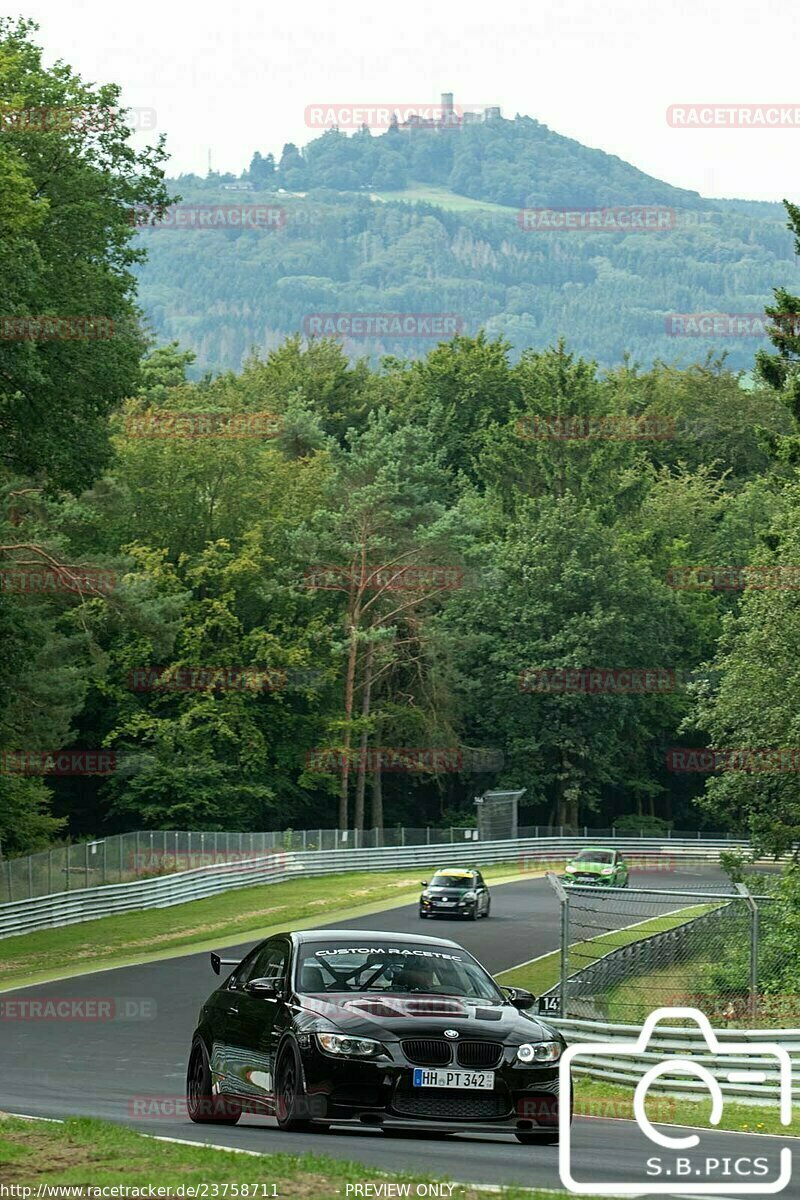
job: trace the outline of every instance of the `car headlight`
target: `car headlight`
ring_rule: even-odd
[[[349,1037],[345,1035],[326,1033],[317,1033],[317,1038],[322,1050],[328,1054],[345,1057],[374,1058],[385,1050],[380,1042],[370,1039]]]
[[[562,1046],[560,1042],[552,1041],[526,1043],[518,1047],[516,1059],[517,1064],[528,1065],[535,1063],[548,1063],[555,1062],[560,1058],[562,1051]]]
[[[577,866],[573,864],[566,864],[566,873],[573,873],[578,870]]]
[[[613,865],[609,867],[603,867],[601,870],[601,874],[604,876],[613,875],[614,871]]]
[[[424,902],[429,902],[431,898],[431,894],[427,891],[423,891],[421,898]]]
[[[477,893],[473,890],[469,890],[464,892],[462,898],[463,901],[468,902],[474,901],[477,897]]]

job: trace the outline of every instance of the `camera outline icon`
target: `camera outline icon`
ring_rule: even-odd
[[[792,1122],[792,1063],[788,1050],[776,1043],[720,1042],[707,1016],[697,1009],[684,1007],[662,1007],[649,1014],[635,1042],[581,1042],[570,1045],[561,1057],[559,1068],[559,1171],[562,1184],[568,1191],[586,1195],[588,1191],[599,1196],[688,1195],[697,1196],[774,1195],[786,1189],[792,1177],[792,1149],[787,1145],[780,1149],[780,1177],[769,1183],[706,1182],[687,1176],[684,1184],[673,1176],[670,1182],[653,1182],[649,1176],[636,1183],[576,1181],[572,1174],[571,1113],[572,1095],[571,1067],[578,1056],[638,1057],[648,1049],[650,1038],[660,1021],[675,1018],[693,1021],[699,1026],[711,1054],[716,1058],[776,1058],[779,1069],[780,1124],[787,1126]],[[637,1125],[651,1141],[670,1151],[688,1151],[699,1145],[700,1137],[695,1133],[676,1138],[663,1134],[654,1128],[644,1110],[648,1087],[664,1073],[690,1075],[702,1080],[712,1097],[711,1126],[719,1126],[725,1102],[719,1081],[706,1066],[688,1057],[667,1054],[663,1060],[646,1070],[636,1087],[634,1098],[634,1113]],[[762,1082],[766,1079],[764,1070],[739,1070],[733,1067],[721,1076],[731,1083]]]

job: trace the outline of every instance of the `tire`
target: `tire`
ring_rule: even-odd
[[[489,918],[491,909],[491,903],[490,899],[487,903],[486,911],[484,913],[484,918]]]
[[[307,1116],[308,1106],[302,1075],[302,1068],[298,1050],[292,1042],[285,1046],[280,1055],[275,1078],[275,1113],[279,1127],[284,1131],[297,1132],[308,1130],[311,1124]]]
[[[419,918],[422,919],[427,919],[429,915],[429,914],[420,910],[419,913]]]
[[[515,1136],[518,1141],[525,1145],[557,1145],[559,1142],[559,1134],[557,1130],[547,1131],[515,1132]]]
[[[242,1115],[241,1108],[232,1100],[224,1096],[213,1095],[211,1089],[211,1074],[207,1051],[202,1041],[198,1039],[193,1043],[187,1070],[186,1095],[188,1115],[193,1122],[226,1125],[235,1125]]]
[[[473,921],[477,921],[479,917],[478,907],[477,901],[468,915],[468,919]]]

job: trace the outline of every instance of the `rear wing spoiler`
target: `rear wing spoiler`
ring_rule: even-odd
[[[212,952],[210,955],[211,965],[215,974],[219,975],[221,966],[238,966],[241,960],[222,959],[217,953]]]

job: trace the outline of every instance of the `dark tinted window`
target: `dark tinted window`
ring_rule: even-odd
[[[297,987],[300,992],[441,995],[471,998],[482,1001],[502,1002],[506,998],[483,967],[460,947],[403,944],[386,938],[366,941],[308,942],[299,947],[298,958]]]
[[[235,972],[235,976],[232,981],[233,985],[240,988],[252,979],[261,978],[274,978],[285,976],[288,962],[288,946],[286,942],[271,940],[248,957]]]
[[[433,876],[430,886],[437,887],[446,887],[458,890],[465,890],[475,886],[475,878],[472,872],[452,870],[454,871],[439,871]]]

